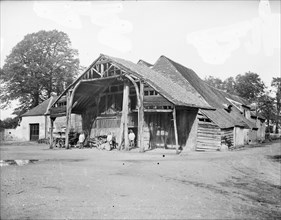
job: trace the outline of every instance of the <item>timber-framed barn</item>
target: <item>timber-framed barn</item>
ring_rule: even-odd
[[[51,126],[57,117],[66,116],[66,147],[69,143],[68,136],[71,125],[70,114],[78,114],[82,116],[82,128],[92,137],[113,133],[119,145],[123,144],[125,149],[129,150],[128,130],[132,129],[137,137],[137,146],[140,152],[157,147],[166,148],[174,148],[177,153],[181,150],[221,150],[225,145],[236,146],[264,139],[264,119],[250,111],[249,103],[241,98],[224,92],[211,87],[198,77],[195,72],[161,55],[154,65],[141,60],[137,63],[101,54],[86,70],[80,77],[76,80],[59,96],[50,109]],[[50,135],[52,140],[52,125]]]

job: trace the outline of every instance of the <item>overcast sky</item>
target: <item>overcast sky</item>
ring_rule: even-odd
[[[44,1],[37,2],[31,1],[1,1],[1,67],[3,66],[5,58],[16,44],[22,40],[26,34],[44,30],[51,30],[55,29],[67,33],[71,40],[73,48],[78,49],[81,65],[88,67],[101,53],[126,59],[136,62],[141,59],[153,64],[159,56],[164,55],[177,62],[193,70],[202,78],[211,75],[223,79],[250,71],[257,72],[268,87],[272,78],[280,76],[280,0],[273,1],[167,1],[163,2],[141,1],[120,2],[100,1],[96,2],[84,1],[66,2]],[[1,119],[7,117],[12,111],[1,111]]]

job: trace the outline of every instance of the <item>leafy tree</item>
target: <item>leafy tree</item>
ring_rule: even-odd
[[[20,107],[15,110],[21,110],[25,111],[39,104],[48,98],[53,94],[59,94],[70,84],[71,84],[79,69],[78,51],[71,48],[71,42],[66,33],[55,30],[50,31],[40,31],[36,33],[29,34],[13,48],[11,53],[6,58],[5,63],[1,72],[0,79],[1,86],[0,101],[2,103],[0,107],[5,108],[10,104],[10,101],[18,99],[20,103]]]
[[[248,72],[243,75],[240,74],[236,76],[235,81],[235,90],[238,94],[240,96],[250,101],[250,102],[258,100],[256,99],[261,96],[264,92],[265,86],[258,74],[250,72]]]
[[[267,126],[269,129],[270,121],[273,120],[274,120],[275,113],[274,110],[274,98],[271,97],[267,94],[263,94],[262,96],[258,98],[259,107],[258,105],[258,107],[261,114],[266,118],[267,122]]]
[[[271,85],[273,87],[276,89],[276,94],[275,98],[276,104],[276,121],[275,119],[276,124],[276,128],[275,133],[278,133],[278,129],[280,117],[281,103],[281,77],[276,77],[278,78],[273,78]]]
[[[220,90],[224,89],[223,81],[221,79],[211,76],[207,76],[209,77],[205,77],[204,81],[209,85],[215,88],[220,89],[222,89]]]
[[[209,77],[205,77],[204,81],[209,85],[215,88],[222,90],[231,94],[237,95],[237,92],[235,90],[235,85],[236,83],[233,77],[230,77],[223,81],[221,79],[211,76],[207,76]]]
[[[237,91],[235,90],[236,82],[234,78],[232,77],[230,77],[226,79],[223,82],[224,91],[225,91],[231,94],[237,95]]]
[[[16,118],[7,118],[2,121],[1,119],[0,122],[0,130],[5,129],[9,129],[16,128],[18,125],[19,117],[14,117]]]

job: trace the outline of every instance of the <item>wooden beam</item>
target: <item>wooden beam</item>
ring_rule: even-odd
[[[173,110],[171,109],[144,109],[144,112],[151,112],[166,113],[173,112]],[[132,110],[132,112],[135,112],[139,110],[137,110]]]
[[[129,85],[127,81],[124,81],[124,85],[123,102],[123,109],[122,113],[124,116],[124,142],[125,150],[129,150],[129,146],[128,129],[128,120],[129,104]]]
[[[104,64],[100,64],[100,69],[101,75],[103,78],[104,70]]]
[[[105,111],[109,110],[108,109],[108,94],[105,94]]]
[[[129,79],[132,83],[135,89],[137,97],[138,107],[140,104],[140,97],[139,90],[138,86],[132,77],[128,75],[125,75],[125,77]]]
[[[120,77],[119,75],[115,75],[117,76],[113,76],[102,78],[98,78],[88,79],[84,79],[80,81],[84,83],[85,82],[90,82],[99,81],[97,82],[101,81],[105,81],[111,79],[116,79]]]
[[[66,115],[66,124],[65,141],[65,148],[68,149],[69,149],[69,135],[71,123],[71,102],[70,104],[71,96],[74,94],[69,92],[68,91],[66,99],[67,98]]]
[[[173,112],[173,120],[175,136],[176,151],[177,155],[179,153],[178,148],[179,147],[178,142],[178,134],[177,129],[176,114],[176,109],[174,105]]]
[[[129,96],[129,89],[128,82],[126,81],[124,81],[123,92],[123,98],[122,113],[120,127],[120,132],[119,136],[117,140],[119,145],[119,150],[121,149],[123,141],[124,140],[125,149],[127,150],[129,149],[128,130],[128,117],[129,105],[128,107],[129,101],[128,102]]]
[[[105,70],[101,73],[103,77],[106,72],[107,74],[106,78],[107,77],[110,77],[108,75],[108,71],[114,66],[110,64],[110,66],[109,66],[108,62],[106,65],[106,69],[103,69]]]
[[[93,66],[92,70],[94,70],[97,74],[101,75],[100,71],[99,73],[98,70],[96,70]],[[95,67],[96,67],[96,66],[95,65]]]
[[[73,90],[71,91],[70,89],[68,93],[67,92],[66,100],[67,98],[66,115],[66,126],[65,141],[65,145],[66,149],[69,149],[69,135],[71,124],[71,117],[72,105],[75,93],[75,92],[79,86],[81,82],[80,80],[75,86]]]
[[[53,149],[53,132],[54,122],[55,118],[51,118],[50,116],[50,143],[48,144],[50,144],[49,148],[52,149]]]
[[[144,90],[144,86],[143,82],[140,81],[139,101],[138,112],[138,145],[140,152],[144,152],[143,139],[143,133],[144,115],[144,108],[143,104]]]

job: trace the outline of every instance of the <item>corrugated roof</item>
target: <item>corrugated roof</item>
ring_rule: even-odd
[[[209,117],[215,123],[221,128],[225,128],[237,126],[240,126],[248,128],[254,128],[255,124],[246,119],[246,118],[237,111],[235,109],[229,112],[224,109],[225,108],[224,104],[232,104],[225,98],[229,98],[235,101],[237,101],[245,105],[249,104],[240,97],[229,94],[220,90],[214,88],[205,83],[194,71],[179,64],[164,56],[161,56],[154,65],[152,69],[159,71],[163,71],[167,70],[165,74],[170,75],[179,79],[179,74],[183,77],[185,82],[187,82],[187,87],[191,86],[205,99],[208,104],[212,106],[216,109],[215,111],[207,110],[202,110],[202,113]],[[171,66],[171,65],[175,68],[167,68]]]
[[[55,102],[56,98],[56,96],[53,96],[46,100],[42,102],[42,103],[26,112],[27,113],[22,114],[21,117],[32,116],[40,116],[45,115],[46,112],[47,114],[48,107],[49,107]]]
[[[121,68],[126,69],[133,74],[142,79],[146,82],[162,95],[170,101],[176,105],[193,107],[207,109],[212,109],[212,108],[193,87],[185,82],[183,77],[178,74],[178,78],[172,75],[166,74],[166,70],[169,71],[169,68],[174,68],[171,66],[166,66],[168,69],[161,71],[155,71],[145,66],[139,65],[123,59],[102,55],[117,65]]]

